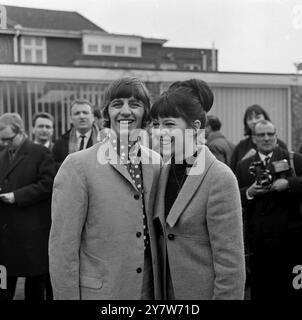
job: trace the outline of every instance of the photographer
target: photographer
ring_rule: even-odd
[[[257,147],[257,154],[239,162],[236,173],[240,187],[242,203],[246,210],[246,236],[251,253],[250,259],[251,279],[251,299],[270,299],[291,298],[301,296],[301,291],[293,289],[292,282],[294,277],[293,270],[294,266],[302,263],[302,214],[299,203],[302,193],[302,157],[298,153],[291,156],[289,152],[278,148],[276,130],[273,124],[266,120],[262,120],[255,125],[252,138]]]

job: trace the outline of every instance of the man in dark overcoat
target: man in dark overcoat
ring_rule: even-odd
[[[299,201],[302,197],[302,155],[292,153],[292,157],[289,152],[277,146],[277,139],[276,130],[273,124],[265,119],[254,125],[253,140],[257,147],[257,153],[253,156],[239,162],[236,173],[239,183],[243,205],[246,209],[246,235],[251,253],[250,259],[251,277],[251,298],[264,300],[294,298],[301,295],[301,290],[295,290],[293,283],[295,278],[294,267],[302,264],[302,214]],[[256,174],[255,168],[260,168],[259,163],[262,167],[261,174]],[[256,161],[258,165],[254,166]]]
[[[20,116],[15,113],[5,113],[0,118],[0,144],[4,147],[0,153],[0,264],[7,268],[7,290],[0,290],[0,299],[13,299],[18,277],[25,277],[25,299],[44,300],[44,281],[49,269],[48,258],[48,243],[51,218],[50,205],[53,181],[55,174],[55,163],[49,150],[43,146],[32,143],[24,133],[24,125]]]
[[[52,151],[53,155],[58,167],[59,168],[62,163],[67,156],[67,155],[75,152],[81,150],[86,149],[92,146],[99,141],[99,128],[94,121],[93,106],[88,100],[77,99],[71,102],[70,109],[70,118],[72,126],[67,132],[63,134],[61,138],[56,141],[53,147]]]

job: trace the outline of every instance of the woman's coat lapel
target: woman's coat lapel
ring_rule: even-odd
[[[155,219],[157,216],[160,220],[163,226],[167,223],[171,228],[174,227],[180,217],[197,190],[202,183],[209,169],[215,160],[215,157],[211,153],[206,146],[200,146],[198,149],[198,156],[189,171],[188,176],[183,186],[170,211],[166,219],[165,218],[165,201],[164,203],[166,187],[171,165],[169,164],[164,166],[160,177],[159,186],[157,208],[155,214]]]

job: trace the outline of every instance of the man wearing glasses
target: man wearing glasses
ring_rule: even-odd
[[[6,290],[0,290],[0,300],[13,300],[18,277],[25,277],[25,300],[44,300],[45,278],[48,272],[48,242],[51,219],[50,205],[53,181],[55,174],[55,163],[48,149],[30,141],[24,131],[24,125],[19,113],[5,113],[0,118],[0,143],[3,148],[0,152],[0,265],[6,266],[8,278]]]
[[[257,152],[254,156],[240,161],[238,165],[236,174],[239,182],[243,207],[246,209],[246,236],[251,253],[250,259],[251,277],[251,298],[260,300],[293,298],[301,296],[301,290],[295,290],[293,286],[293,280],[296,276],[293,272],[294,266],[302,264],[302,215],[299,202],[302,195],[302,155],[291,153],[278,147],[276,129],[272,123],[266,120],[262,120],[255,125],[253,132],[253,140],[257,147]]]

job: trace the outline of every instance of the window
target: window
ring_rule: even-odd
[[[26,37],[22,38],[24,39],[24,45],[31,45],[32,38],[30,37]]]
[[[27,49],[24,50],[25,54],[25,61],[22,62],[30,63],[31,61],[31,50]]]
[[[201,66],[197,64],[184,64],[184,69],[192,71],[199,71],[201,70]]]
[[[105,53],[111,53],[111,45],[102,45],[102,52]]]
[[[115,53],[118,54],[124,54],[125,50],[125,47],[123,46],[116,46],[115,49]]]
[[[41,50],[36,50],[36,62],[39,63],[43,63],[43,51]]]
[[[128,53],[132,55],[136,55],[138,51],[137,47],[128,47]]]
[[[43,38],[35,38],[36,45],[39,46],[43,46]]]
[[[109,34],[103,34],[105,35],[84,32],[82,39],[82,55],[106,56],[127,57],[132,57],[130,58],[138,57],[142,56],[141,48],[142,50],[142,39],[136,36],[124,36]]]
[[[96,44],[88,44],[88,52],[91,53],[97,53],[98,51],[98,45]]]
[[[25,36],[21,37],[21,62],[26,63],[34,63],[43,64],[47,63],[46,38],[40,37],[30,37]]]

